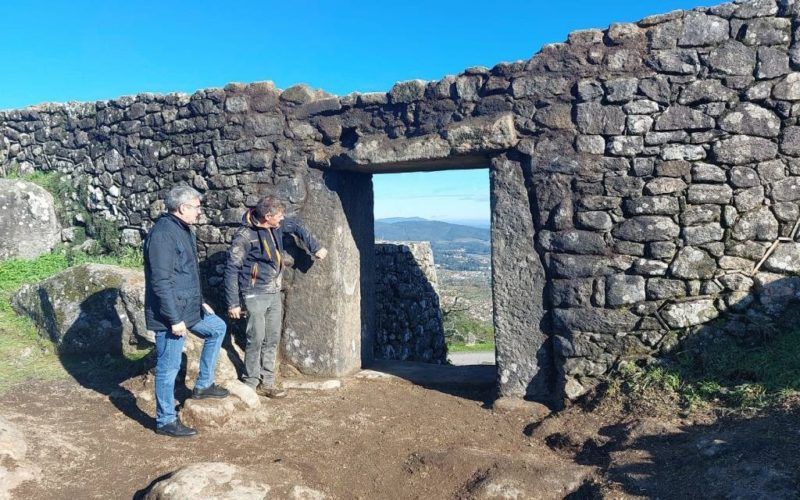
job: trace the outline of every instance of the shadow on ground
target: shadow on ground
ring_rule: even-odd
[[[129,389],[132,379],[150,372],[147,377],[153,378],[152,369],[156,363],[152,344],[138,337],[138,349],[125,345],[132,340],[126,337],[124,328],[118,312],[108,311],[109,306],[114,303],[113,296],[118,290],[109,288],[90,296],[80,303],[80,318],[74,322],[61,339],[60,345],[70,347],[59,352],[59,359],[66,371],[82,386],[95,391],[107,397],[121,413],[146,428],[155,428],[155,419],[139,407],[136,395]],[[186,383],[187,356],[184,352],[175,387],[175,397],[179,407],[192,394]],[[243,369],[243,363],[231,345],[232,339],[230,335],[225,338],[220,356],[227,356],[239,374]],[[99,351],[87,348],[88,354],[75,354],[91,342],[103,343]],[[42,304],[47,316],[54,317],[55,312],[51,304],[45,299]],[[96,313],[104,308],[106,312],[102,317],[102,328],[94,328],[93,322],[100,316]],[[145,383],[147,379],[142,378],[140,383]]]
[[[546,438],[546,443],[555,450],[572,456],[577,463],[599,467],[606,478],[626,494],[656,498],[694,498],[702,495],[711,498],[751,498],[796,499],[800,494],[800,410],[796,407],[792,409],[776,409],[763,416],[747,418],[742,416],[722,418],[712,424],[671,426],[651,419],[633,419],[628,422],[601,427],[596,436],[581,443],[573,441],[568,434],[554,434]]]
[[[388,375],[402,379],[424,388],[488,404],[494,400],[496,389],[496,367],[492,365],[472,365],[456,366],[407,361],[387,360],[374,360],[366,370],[373,372]]]

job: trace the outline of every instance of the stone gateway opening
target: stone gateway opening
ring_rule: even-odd
[[[491,276],[491,249],[489,219],[488,169],[474,169],[466,171],[409,172],[373,175],[375,203],[375,302],[376,312],[375,359],[385,368],[391,361],[433,364],[442,367],[436,371],[433,366],[420,366],[419,370],[428,372],[432,377],[454,379],[458,373],[466,378],[460,384],[494,387],[495,344],[492,311]],[[480,369],[457,370],[446,376],[441,373],[453,366],[486,365]]]

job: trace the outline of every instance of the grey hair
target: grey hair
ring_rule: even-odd
[[[198,191],[187,185],[176,185],[170,189],[164,200],[167,211],[172,212],[176,212],[182,204],[186,204],[195,199],[202,199],[202,195]]]

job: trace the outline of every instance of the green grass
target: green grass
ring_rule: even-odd
[[[31,320],[26,317],[18,316],[11,307],[10,300],[14,292],[25,283],[34,283],[53,275],[71,266],[86,263],[102,263],[134,268],[141,268],[142,257],[139,252],[132,250],[126,251],[122,256],[93,256],[63,248],[31,260],[16,259],[0,262],[0,393],[25,380],[34,379],[51,380],[64,377],[66,373],[50,341],[42,338]]]
[[[800,327],[788,328],[779,328],[771,335],[755,344],[739,342],[731,339],[713,347],[702,350],[687,350],[667,362],[647,367],[641,367],[629,362],[621,363],[618,370],[616,382],[624,392],[635,395],[643,395],[649,392],[668,392],[678,397],[683,404],[690,408],[699,405],[715,404],[735,409],[755,409],[760,408],[800,392]]]
[[[491,324],[486,324],[471,317],[464,310],[446,311],[442,310],[443,324],[445,338],[449,346],[464,344],[468,337],[472,336],[477,343],[481,344],[494,343],[494,330]]]
[[[462,343],[454,343],[448,344],[448,352],[454,353],[455,352],[480,352],[493,351],[495,350],[495,346],[494,342],[485,342],[481,343],[477,343],[469,345]]]

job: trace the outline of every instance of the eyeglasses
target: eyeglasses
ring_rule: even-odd
[[[201,211],[202,209],[201,205],[199,204],[196,205],[187,203],[183,205],[191,208],[197,211]]]

